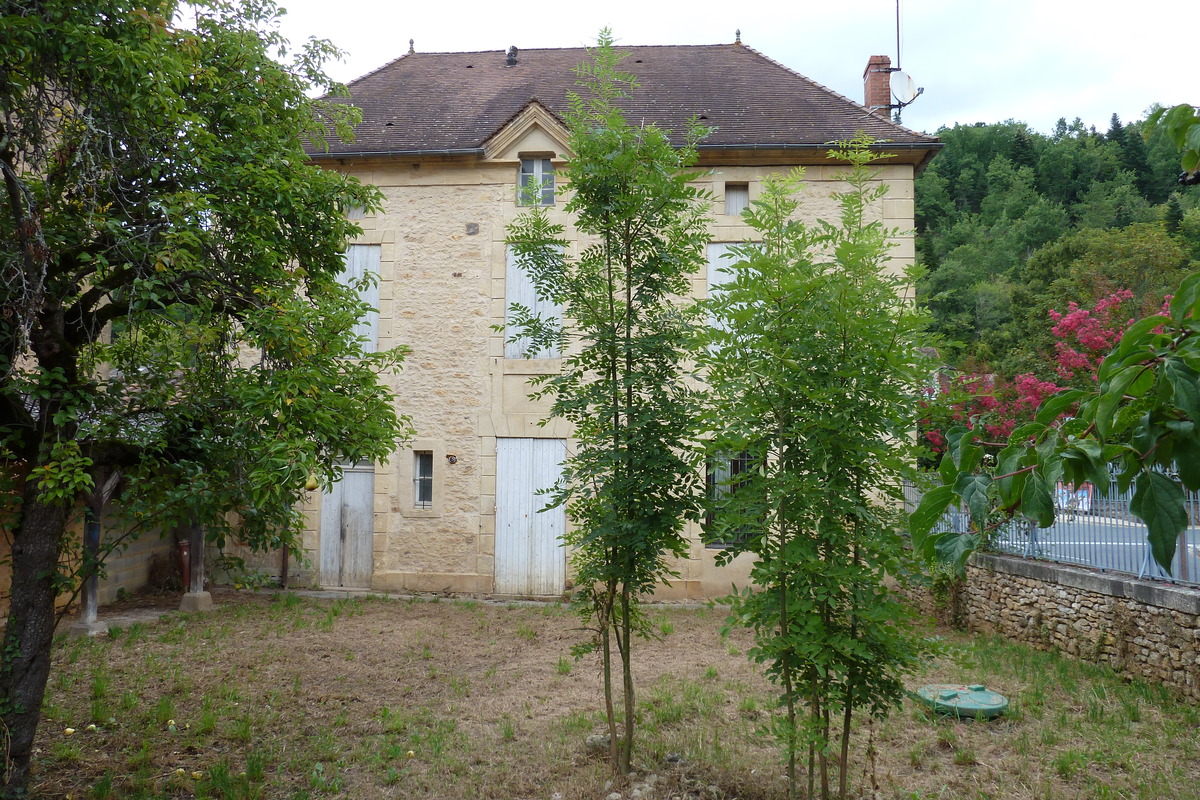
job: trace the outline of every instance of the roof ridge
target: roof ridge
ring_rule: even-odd
[[[496,53],[503,54],[507,52],[506,48],[490,50],[441,51],[415,51],[409,52],[366,74],[362,78],[375,73],[409,55],[423,56],[447,56],[492,54]],[[673,49],[740,46],[735,42],[719,42],[704,44],[614,44],[615,49],[619,51],[628,48],[655,49]],[[518,54],[528,52],[567,51],[586,51],[594,49],[595,45],[584,45],[572,47],[540,47],[518,48]]]
[[[346,82],[347,88],[392,66],[400,61],[410,55],[416,55],[411,51],[402,54],[398,57],[352,80]]]

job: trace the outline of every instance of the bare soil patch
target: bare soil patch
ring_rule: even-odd
[[[584,638],[577,619],[563,606],[366,597],[337,600],[218,590],[216,612],[197,614],[166,613],[148,622],[134,621],[99,639],[59,641],[40,732],[35,774],[39,796],[181,798],[474,798],[563,800],[604,797],[630,787],[609,785],[609,763],[584,748],[587,735],[604,732],[600,673],[593,657],[575,663],[568,650]],[[961,640],[969,665],[944,661],[912,683],[981,681],[1014,699],[1014,715],[990,724],[934,720],[911,702],[881,725],[859,726],[854,754],[855,797],[918,798],[1063,798],[1195,796],[1200,766],[1200,715],[1162,692],[1069,661],[990,640]],[[771,704],[771,689],[745,655],[751,641],[744,630],[721,636],[722,609],[663,606],[649,610],[662,641],[639,643],[635,655],[639,696],[638,780],[657,774],[654,798],[782,798],[780,759],[771,741],[756,734]]]

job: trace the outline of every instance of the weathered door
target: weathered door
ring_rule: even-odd
[[[561,474],[561,466],[566,454],[566,441],[561,439],[503,438],[497,440],[497,479],[495,557],[495,592],[503,594],[532,595],[559,595],[565,588],[565,554],[561,539],[565,529],[565,511],[561,507],[542,512],[548,497],[537,492],[552,486]]]
[[[320,584],[326,587],[369,588],[373,571],[374,506],[374,466],[368,463],[345,467],[343,477],[323,499],[321,513],[320,558]]]

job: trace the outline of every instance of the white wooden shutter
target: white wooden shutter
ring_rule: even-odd
[[[361,279],[369,272],[378,275],[380,271],[381,259],[381,245],[350,245],[345,256],[346,269],[340,277],[341,282],[348,286]],[[375,352],[378,344],[379,315],[377,310],[379,305],[379,287],[377,281],[370,285],[359,289],[359,298],[373,308],[354,327],[354,333],[367,339],[362,345],[364,352]]]
[[[735,216],[741,215],[742,211],[746,209],[749,204],[749,188],[748,184],[742,183],[726,183],[724,188],[725,190],[725,214]]]
[[[544,320],[550,320],[560,324],[562,320],[562,307],[555,302],[538,297],[533,283],[528,274],[518,261],[512,247],[507,247],[506,252],[506,262],[505,335],[507,340],[515,331],[510,330],[511,322],[511,306],[515,303],[530,309],[533,314]],[[531,344],[526,336],[505,343],[505,357],[514,359],[526,357]],[[539,351],[533,358],[539,359],[560,357],[558,346],[546,350]]]

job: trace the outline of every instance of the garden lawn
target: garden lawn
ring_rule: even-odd
[[[564,800],[605,797],[613,791],[606,759],[585,749],[587,735],[604,732],[599,669],[593,656],[576,663],[568,651],[584,637],[576,617],[560,605],[500,604],[474,601],[317,598],[229,591],[216,593],[217,611],[192,614],[168,613],[94,639],[58,640],[35,758],[34,787],[38,796],[61,798],[474,798]],[[1200,710],[1157,687],[1126,681],[1110,671],[1001,641],[943,633],[959,656],[944,659],[910,682],[910,689],[924,683],[979,682],[1012,698],[1010,716],[994,722],[935,720],[910,700],[883,724],[858,726],[853,753],[853,797],[1078,800],[1200,797]],[[770,741],[756,734],[771,706],[770,689],[744,655],[751,641],[743,631],[721,637],[722,609],[651,605],[649,612],[662,641],[637,642],[634,658],[641,721],[635,754],[640,779],[656,774],[655,798],[784,798],[780,757]]]

